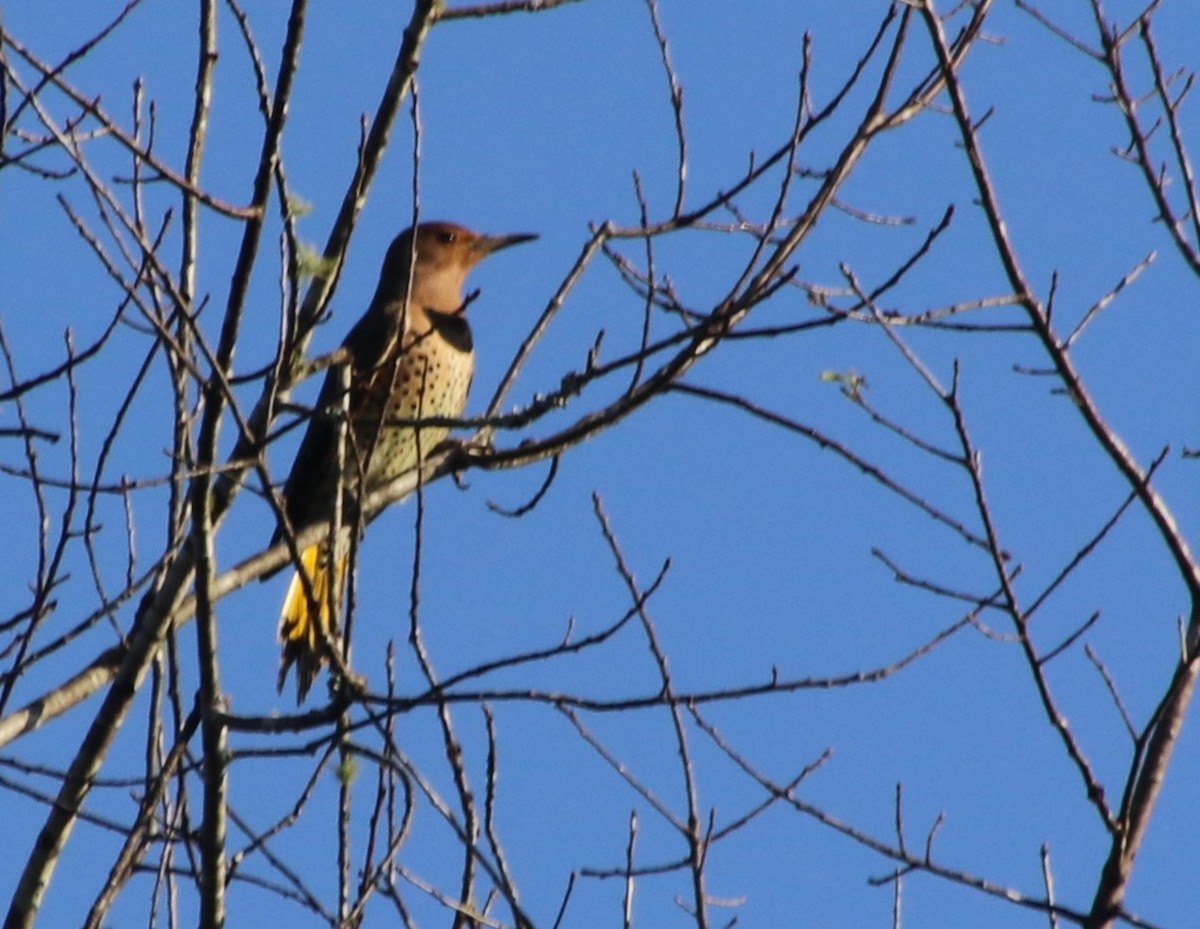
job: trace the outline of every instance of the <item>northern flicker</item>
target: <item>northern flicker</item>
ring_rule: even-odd
[[[304,699],[337,636],[337,612],[342,598],[351,528],[360,523],[357,505],[360,493],[368,493],[417,466],[449,433],[446,425],[419,426],[419,419],[461,417],[474,371],[474,354],[463,289],[467,274],[479,261],[496,251],[537,237],[525,234],[487,236],[446,222],[423,223],[400,234],[389,247],[373,300],[342,343],[350,358],[348,397],[343,390],[343,371],[330,369],[283,491],[286,512],[293,532],[333,518],[341,488],[341,531],[332,552],[329,538],[302,551],[300,565],[311,581],[311,601],[298,571],[291,577],[278,625],[283,648],[277,687],[282,690],[290,666],[296,666],[298,704]],[[272,544],[284,537],[280,526]],[[347,412],[343,433],[341,410]]]

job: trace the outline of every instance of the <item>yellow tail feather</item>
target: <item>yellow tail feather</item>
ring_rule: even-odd
[[[335,571],[330,570],[327,544],[312,545],[301,554],[300,566],[311,582],[312,599],[307,594],[300,571],[293,572],[281,611],[279,634],[283,647],[277,689],[282,691],[290,666],[296,665],[297,703],[302,702],[328,656],[329,649],[338,646],[337,614],[340,608],[345,576],[346,556],[341,554],[336,560]]]

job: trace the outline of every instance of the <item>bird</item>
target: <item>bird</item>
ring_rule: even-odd
[[[480,261],[499,250],[537,238],[533,234],[485,235],[450,222],[425,222],[401,232],[388,247],[373,300],[341,344],[349,369],[348,387],[340,364],[329,369],[282,492],[286,522],[277,526],[271,545],[312,525],[333,520],[341,503],[339,538],[327,538],[304,549],[287,588],[278,623],[282,652],[277,688],[282,693],[290,667],[296,666],[296,704],[302,703],[338,638],[336,615],[342,599],[351,528],[361,524],[358,500],[418,466],[449,433],[447,425],[419,425],[421,419],[461,417],[465,407],[475,365],[472,334],[464,312],[473,298],[464,298],[465,277]],[[311,596],[300,573],[307,575]]]

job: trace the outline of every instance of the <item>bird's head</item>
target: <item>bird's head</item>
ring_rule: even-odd
[[[535,239],[534,234],[485,235],[448,222],[427,222],[406,230],[395,239],[389,249],[384,268],[384,279],[394,287],[408,289],[408,270],[413,257],[415,270],[411,290],[414,304],[451,313],[462,305],[465,280],[470,270],[487,256],[506,247]]]

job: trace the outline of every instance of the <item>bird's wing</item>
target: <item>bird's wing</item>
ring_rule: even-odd
[[[286,511],[294,531],[332,516],[337,473],[336,453],[339,422],[329,411],[342,407],[343,366],[337,365],[327,370],[318,399],[283,490]],[[384,361],[396,336],[394,317],[373,304],[349,332],[341,346],[349,351],[352,366],[351,379],[352,389]],[[276,528],[272,544],[282,539],[282,528]]]

